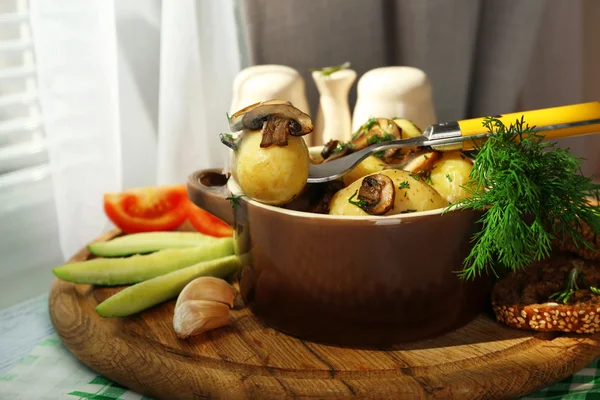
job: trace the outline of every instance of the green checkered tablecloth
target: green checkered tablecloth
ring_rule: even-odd
[[[575,374],[549,387],[523,397],[523,399],[533,400],[534,399],[557,399],[580,400],[596,400],[600,399],[600,359],[598,359]]]
[[[150,398],[131,391],[95,373],[76,359],[59,340],[55,334],[44,340],[27,355],[20,360],[16,366],[0,377],[0,400],[81,400],[85,399],[104,400],[152,400]],[[600,384],[599,359],[574,375],[543,390],[527,395],[522,399],[559,399],[580,400],[600,399]]]

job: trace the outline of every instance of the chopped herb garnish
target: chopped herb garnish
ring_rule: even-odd
[[[421,179],[421,177],[417,174],[411,173],[410,176],[414,179],[418,181],[422,180]]]
[[[423,156],[425,160],[428,160],[429,158],[425,153]]]
[[[405,182],[401,182],[399,186],[399,189],[409,189],[410,187],[409,182],[407,181],[403,181]]]
[[[363,200],[358,199],[358,200],[353,201],[353,198],[357,197],[358,191],[357,189],[354,193],[348,200],[349,203],[354,205],[362,209],[366,206],[366,202]]]
[[[229,112],[226,112],[226,116],[229,123],[231,122],[231,118],[228,113]]]
[[[449,175],[451,174],[446,174],[446,177],[449,182],[452,182],[453,180],[451,176]]]
[[[342,70],[347,69],[351,66],[350,62],[345,62],[345,63],[338,65],[334,66],[330,66],[319,68],[314,68],[309,70],[312,72],[321,72],[322,75],[327,76],[331,75],[335,72]]]
[[[220,136],[221,142],[233,150],[237,150],[238,148],[237,142],[233,135],[229,133],[221,133]]]
[[[482,229],[473,236],[474,245],[460,274],[464,278],[473,278],[489,270],[497,275],[497,270],[519,270],[525,268],[533,262],[549,257],[553,241],[571,237],[576,246],[591,246],[577,230],[582,221],[590,226],[592,232],[600,235],[600,206],[591,206],[587,200],[591,197],[600,199],[600,185],[592,183],[592,179],[580,175],[581,161],[566,150],[555,147],[555,143],[543,141],[544,137],[526,123],[523,117],[507,127],[498,118],[486,117],[483,123],[489,133],[489,138],[481,145],[476,145],[477,153],[468,183],[462,187],[471,195],[452,208],[480,210],[484,212],[481,219]]]
[[[236,208],[239,204],[239,199],[244,196],[242,195],[234,195],[227,197],[226,200],[229,200],[232,208]]]
[[[565,282],[563,289],[560,291],[556,292],[549,296],[549,300],[556,300],[556,302],[561,302],[564,304],[568,303],[569,298],[579,290],[583,289],[587,289],[591,292],[595,294],[600,294],[600,289],[593,286],[588,285],[584,279],[582,271],[582,262],[578,262],[579,265],[573,268],[569,273]],[[581,286],[580,288],[577,282],[579,280]]]
[[[389,141],[397,139],[392,135],[387,133],[385,133],[383,137],[378,135],[374,135],[368,138],[367,141],[367,145],[371,145],[388,141]]]
[[[363,126],[363,130],[365,133],[369,131],[375,124],[377,122],[376,118],[370,118]]]

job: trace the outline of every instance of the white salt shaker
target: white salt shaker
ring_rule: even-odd
[[[351,115],[348,100],[349,91],[357,76],[355,71],[350,69],[343,69],[329,74],[325,74],[321,71],[313,71],[312,76],[320,95],[319,107],[314,131],[312,145],[320,145],[326,143],[330,140],[349,141],[352,133],[351,122]]]
[[[429,125],[437,122],[432,97],[432,87],[426,74],[421,69],[405,66],[392,66],[373,69],[364,74],[359,80],[357,90],[357,100],[354,110],[352,124],[352,131],[355,131],[370,118],[404,118],[410,120],[421,129],[425,129]]]
[[[275,99],[290,101],[294,106],[310,116],[310,111],[305,92],[305,83],[301,75],[293,68],[282,65],[259,65],[246,68],[238,73],[233,83],[233,97],[230,109],[230,115],[245,107],[261,101]]]

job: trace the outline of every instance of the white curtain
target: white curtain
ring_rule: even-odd
[[[224,164],[225,148],[218,141],[218,133],[227,129],[225,114],[231,100],[231,81],[240,68],[233,1],[216,0],[164,2],[153,1],[131,0],[118,2],[102,0],[75,2],[68,0],[32,0],[31,14],[38,66],[41,106],[47,138],[52,144],[49,148],[62,251],[66,258],[102,232],[107,222],[101,205],[104,192],[157,183],[183,183],[194,169]],[[162,16],[158,28],[156,18],[158,13]]]
[[[102,193],[161,183],[184,183],[187,176],[196,169],[224,165],[226,153],[217,136],[228,128],[225,113],[229,108],[232,94],[231,82],[242,65],[237,27],[237,1],[233,0],[92,0],[82,1],[60,0],[6,0],[0,2],[0,22],[16,23],[15,32],[23,32],[26,23],[31,32],[33,62],[18,70],[33,76],[26,83],[34,88],[17,96],[32,98],[32,116],[39,109],[40,135],[45,158],[32,168],[6,175],[0,169],[0,232],[5,237],[15,239],[1,246],[0,269],[0,308],[30,296],[32,291],[8,289],[27,285],[40,291],[47,291],[51,281],[51,268],[66,259],[111,226],[103,211]],[[0,113],[0,134],[17,123]],[[6,97],[8,85],[2,79],[0,89],[0,105],[16,97]],[[0,42],[7,37],[13,47],[14,40],[0,31]],[[39,225],[26,218],[33,214]],[[0,140],[0,162],[4,144]],[[0,78],[14,75],[12,70]]]

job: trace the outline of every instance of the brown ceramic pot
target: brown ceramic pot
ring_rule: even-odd
[[[441,210],[391,216],[343,217],[292,211],[262,204],[245,197],[236,199],[234,208],[226,197],[241,192],[233,180],[228,180],[215,169],[194,172],[188,179],[188,195],[194,203],[233,225],[237,254],[243,257],[244,266],[240,275],[240,286],[243,298],[257,316],[276,329],[306,339],[337,344],[376,346],[416,340],[440,334],[463,325],[488,306],[489,281],[463,282],[456,274],[470,249],[470,239],[476,228],[478,216],[474,211],[459,211],[442,214]]]

